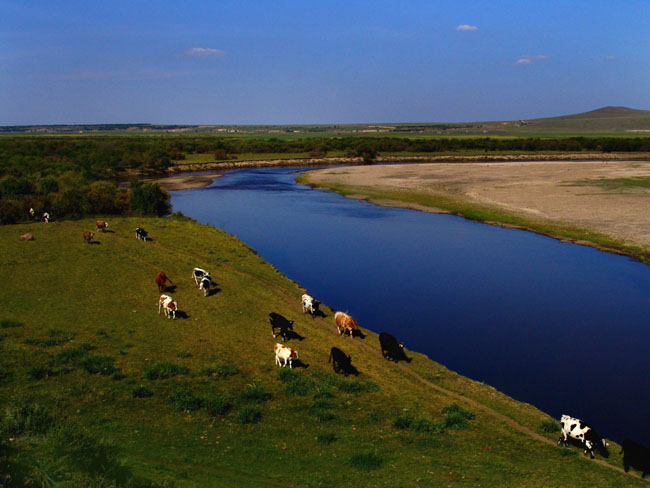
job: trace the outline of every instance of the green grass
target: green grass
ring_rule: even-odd
[[[643,486],[638,479],[589,461],[575,448],[556,447],[557,432],[543,431],[548,444],[507,424],[488,408],[537,433],[549,416],[529,405],[520,403],[483,384],[458,375],[412,350],[407,372],[382,358],[372,325],[365,338],[352,341],[337,334],[330,308],[322,306],[327,318],[313,320],[301,313],[300,300],[303,290],[230,235],[179,217],[160,219],[112,218],[110,232],[98,237],[99,245],[87,246],[79,235],[93,224],[90,220],[0,226],[0,278],[3,283],[3,320],[23,325],[2,325],[0,380],[0,473],[10,473],[15,486],[54,484],[61,486],[151,486],[251,486],[422,486],[492,486],[598,487]],[[268,332],[268,314],[273,311],[288,317],[305,340],[293,344],[307,368],[279,368],[274,364],[273,339]],[[175,281],[174,297],[188,317],[169,320],[157,314],[158,291],[152,279],[162,269]],[[333,373],[327,359],[334,344],[350,353],[360,376],[346,379]],[[189,276],[194,266],[211,269],[221,291],[205,299]],[[46,346],[27,343],[27,339],[48,339],[50,329],[72,336],[68,342]],[[136,226],[146,227],[153,240],[144,244],[131,236]],[[622,467],[617,446],[611,446],[608,462]],[[37,239],[24,244],[16,238],[29,230]],[[425,384],[426,380],[455,394],[456,398]],[[406,429],[393,424],[400,416],[408,420]],[[442,411],[455,402],[456,413]]]
[[[611,178],[580,180],[568,183],[565,185],[576,186],[598,186],[608,190],[642,189],[650,189],[650,177],[633,177],[631,178]]]

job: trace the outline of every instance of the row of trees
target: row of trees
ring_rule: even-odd
[[[131,181],[129,188],[120,188],[111,181],[90,181],[80,173],[69,171],[57,177],[17,177],[10,175],[0,178],[0,224],[9,224],[27,220],[29,216],[29,210],[33,209],[37,216],[47,211],[53,218],[78,218],[89,215],[142,215],[161,216],[170,213],[169,194],[160,188],[157,183],[146,183],[135,180]]]
[[[133,169],[155,172],[164,170],[175,160],[183,160],[186,154],[196,153],[221,155],[220,159],[228,159],[243,153],[304,153],[323,156],[332,150],[350,155],[379,154],[383,152],[412,152],[423,153],[477,151],[551,151],[650,152],[650,137],[623,138],[611,137],[523,138],[513,139],[481,137],[459,138],[450,137],[430,138],[419,137],[371,136],[311,137],[279,139],[225,136],[127,136],[68,136],[4,136],[0,138],[0,176],[9,175],[19,176],[37,174],[44,176],[59,175],[68,171],[76,171],[91,180],[113,178]]]

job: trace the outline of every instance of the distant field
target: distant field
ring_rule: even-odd
[[[0,446],[0,473],[11,473],[13,485],[110,486],[186,487],[203,486],[405,486],[498,486],[593,487],[648,486],[646,482],[622,472],[618,446],[611,446],[609,460],[588,460],[574,447],[567,449],[556,446],[558,423],[530,405],[520,403],[479,382],[468,380],[416,352],[407,351],[413,362],[397,366],[381,357],[373,324],[362,324],[366,338],[343,338],[336,333],[330,308],[323,306],[326,318],[310,319],[300,309],[301,287],[285,278],[244,244],[220,231],[176,216],[161,219],[111,218],[108,233],[97,233],[91,245],[83,241],[81,231],[92,228],[92,219],[0,227],[0,277],[4,285],[0,330]],[[300,336],[287,343],[299,351],[302,367],[283,369],[275,366],[268,313],[273,311],[295,321],[294,330]],[[163,269],[173,281],[171,293],[183,314],[175,321],[158,314],[154,275]],[[360,375],[347,378],[333,373],[327,358],[332,345],[349,353]],[[217,287],[208,298],[200,293],[189,274],[195,265],[210,270]],[[145,243],[133,238],[136,225],[146,228],[153,240]],[[31,231],[36,240],[22,243],[17,237]]]

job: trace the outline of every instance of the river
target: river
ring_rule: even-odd
[[[462,375],[487,383],[518,400],[528,402],[559,419],[563,413],[589,421],[603,436],[620,442],[626,436],[650,446],[650,351],[650,268],[631,259],[521,231],[472,222],[460,217],[378,206],[294,183],[296,168],[230,170],[205,188],[171,192],[173,208],[203,223],[216,226],[240,238],[284,274],[304,286],[310,294],[334,309],[350,311],[362,328],[392,333],[410,349],[420,352]]]

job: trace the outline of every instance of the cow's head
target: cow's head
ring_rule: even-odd
[[[290,357],[292,360],[297,359],[298,359],[298,354],[296,350],[291,349]]]

